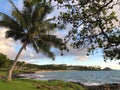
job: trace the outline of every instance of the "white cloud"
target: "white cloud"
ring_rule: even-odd
[[[7,55],[10,59],[13,59],[15,54],[16,54],[16,52],[14,48],[14,46],[17,44],[15,43],[14,42],[12,39],[6,39],[5,37],[5,33],[7,29],[3,28],[0,28],[1,29],[0,32],[0,52]]]
[[[80,61],[84,61],[88,60],[88,56],[76,56],[75,60]]]

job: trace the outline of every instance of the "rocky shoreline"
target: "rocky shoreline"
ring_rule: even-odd
[[[120,90],[120,82],[119,84],[117,83],[107,84],[99,85],[87,86],[79,82],[72,82],[79,85],[87,89],[88,90]]]

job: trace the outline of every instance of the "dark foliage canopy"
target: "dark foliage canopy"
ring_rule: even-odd
[[[70,24],[72,27],[68,34],[65,38],[66,43],[67,42],[70,40],[72,40],[72,44],[73,48],[78,48],[76,49],[84,48],[88,47],[88,55],[95,50],[95,49],[100,48],[103,50],[104,58],[106,61],[108,58],[112,60],[115,59],[119,60],[120,58],[120,24],[115,12],[120,12],[114,10],[117,8],[120,8],[120,0],[57,0],[58,4],[58,8],[65,7],[66,9],[66,11],[61,12],[59,18],[58,16],[59,23],[61,23]],[[115,6],[116,8],[114,8]]]

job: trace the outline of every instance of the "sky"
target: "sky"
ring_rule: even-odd
[[[103,68],[108,67],[113,68],[111,69],[116,69],[120,70],[120,65],[117,63],[120,61],[116,60],[118,61],[113,61],[107,60],[107,62],[104,62],[104,61],[101,50],[96,50],[94,55],[86,56],[87,50],[85,49],[82,50],[78,49],[72,49],[72,47],[68,47],[70,48],[70,52],[66,53],[66,51],[63,56],[60,55],[60,51],[55,49],[52,49],[54,52],[56,56],[56,59],[53,61],[50,59],[41,54],[42,53],[37,54],[31,47],[32,46],[28,46],[26,50],[23,51],[19,59],[19,61],[25,61],[26,63],[30,63],[42,65],[47,64],[64,64],[71,65],[94,66],[99,66]],[[17,53],[21,46],[21,43],[19,41],[15,41],[11,39],[6,39],[5,37],[5,33],[7,30],[6,28],[0,27],[0,53],[3,53],[7,55],[10,59],[14,60],[15,57]],[[0,12],[3,12],[9,15],[10,13],[11,7],[8,1],[9,0],[0,0]],[[23,2],[22,4],[22,1],[24,0],[13,0],[18,8],[21,9],[22,9]],[[63,29],[62,31],[56,32],[55,33],[58,37],[62,37],[62,39],[65,35],[66,33]],[[54,15],[59,12],[57,12],[56,10],[47,17],[49,17],[53,16]],[[119,15],[118,12],[117,14]]]

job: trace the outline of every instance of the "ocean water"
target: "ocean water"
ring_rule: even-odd
[[[69,81],[76,82],[80,82],[86,85],[96,85],[105,84],[116,83],[120,83],[120,71],[115,70],[113,71],[62,71],[48,72],[44,72],[32,74],[30,75],[36,78],[34,79],[41,80],[56,80]]]

